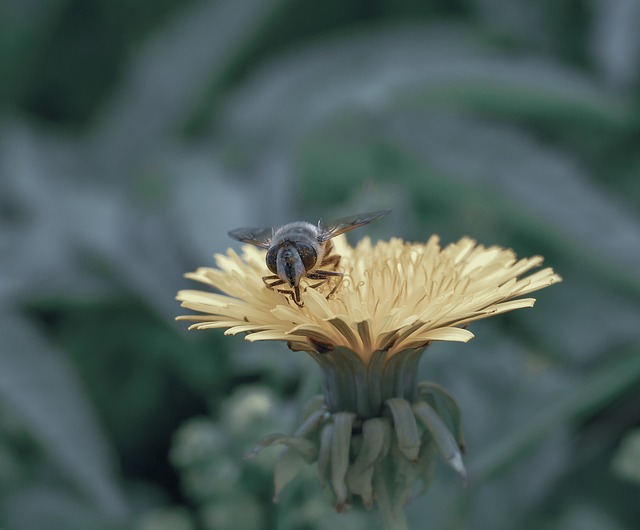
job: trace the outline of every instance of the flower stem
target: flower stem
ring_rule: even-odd
[[[378,502],[379,509],[383,522],[384,530],[408,530],[406,518],[402,506],[398,510],[394,510],[392,498],[392,493],[389,489],[385,477],[385,473],[376,472],[374,479],[375,484],[374,488]]]

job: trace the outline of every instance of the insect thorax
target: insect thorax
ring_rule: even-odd
[[[272,238],[271,245],[279,245],[288,241],[295,243],[296,242],[301,242],[317,245],[318,228],[310,223],[302,221],[297,221],[285,225],[277,230]]]
[[[315,226],[307,222],[299,221],[288,224],[277,230],[271,242],[271,251],[277,248],[284,248],[291,247],[295,248],[303,262],[307,273],[320,263],[325,253],[325,243],[318,242],[319,229]]]

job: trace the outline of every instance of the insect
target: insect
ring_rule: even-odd
[[[289,223],[279,228],[239,228],[228,232],[231,238],[266,249],[266,264],[272,274],[261,277],[267,288],[290,295],[294,303],[300,307],[304,306],[301,296],[300,279],[305,278],[314,281],[308,287],[317,288],[335,278],[340,279],[327,296],[327,299],[336,291],[344,274],[336,270],[339,265],[341,256],[333,252],[334,246],[331,239],[339,235],[369,223],[389,213],[391,210],[380,210],[346,217],[327,224],[320,222],[316,225],[303,221]]]

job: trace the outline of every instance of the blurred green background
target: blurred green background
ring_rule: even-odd
[[[252,344],[214,332],[186,333],[174,295],[179,288],[195,287],[181,277],[231,245],[225,232],[240,225],[275,225],[299,218],[314,220],[380,208],[393,208],[393,214],[365,229],[371,236],[425,241],[435,231],[447,242],[468,234],[482,243],[512,247],[522,256],[542,254],[566,281],[538,294],[538,306],[471,326],[477,337],[469,345],[434,345],[421,361],[422,378],[441,382],[459,398],[466,421],[470,486],[465,490],[443,466],[429,491],[406,508],[412,528],[447,529],[633,530],[640,527],[640,6],[639,0],[396,0],[188,0],[0,0],[0,528],[8,530],[164,530],[380,528],[377,516],[356,509],[340,517],[325,505],[312,469],[289,487],[278,504],[271,504],[273,452],[247,463],[241,457],[262,434],[292,431],[305,400],[319,390],[319,375],[310,359],[279,344]]]

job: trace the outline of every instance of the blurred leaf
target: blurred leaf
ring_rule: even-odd
[[[636,0],[599,0],[594,3],[595,8],[593,30],[591,44],[593,55],[597,65],[603,77],[613,88],[622,89],[627,89],[638,82],[638,65],[640,61],[640,33],[636,30],[640,24],[640,3]]]
[[[12,296],[30,297],[47,295],[61,291],[82,292],[98,284],[96,271],[91,271],[91,264],[105,276],[109,274],[134,292],[154,310],[171,321],[176,313],[174,295],[181,286],[184,267],[180,262],[179,237],[168,237],[174,230],[163,201],[144,207],[131,192],[109,179],[101,180],[82,145],[75,144],[71,138],[59,137],[18,123],[0,130],[0,176],[5,181],[4,192],[16,210],[16,221],[6,228],[5,237],[13,246],[12,251],[3,256],[3,265],[12,276],[3,288]]]
[[[623,528],[612,515],[601,510],[596,506],[585,503],[575,503],[567,509],[561,518],[557,526],[558,530],[622,530]]]
[[[181,247],[187,249],[194,264],[203,266],[213,264],[212,254],[222,252],[231,245],[231,240],[227,234],[229,230],[239,226],[250,226],[264,224],[268,217],[258,203],[263,196],[260,188],[264,186],[254,179],[246,178],[241,180],[238,173],[226,167],[212,151],[209,145],[202,149],[173,152],[162,161],[163,171],[171,173],[169,212],[170,222],[179,235]]]
[[[70,2],[66,0],[4,0],[0,4],[0,85],[3,89],[0,98],[0,114],[12,104],[19,104],[21,99],[29,90],[33,75],[34,59],[38,52],[45,43],[53,27]]]
[[[1,302],[7,303],[13,298],[27,298],[36,293],[41,296],[55,292],[76,289],[85,292],[99,284],[80,263],[79,254],[94,251],[114,255],[125,252],[121,242],[124,200],[123,190],[111,189],[107,183],[98,183],[93,180],[77,146],[68,139],[36,130],[19,121],[0,127],[0,178],[3,184],[3,199],[10,203],[14,213],[1,228],[12,250],[2,254],[1,266],[7,281],[5,296]]]
[[[467,503],[471,506],[468,516],[469,527],[478,528],[504,529],[508,530],[512,528],[513,522],[520,519],[523,513],[530,513],[544,502],[557,481],[566,475],[571,463],[571,447],[569,434],[564,427],[559,427],[525,457],[514,461],[512,465],[499,476],[491,478],[470,475],[470,490],[464,493],[460,505]],[[486,508],[500,503],[502,508],[498,510]],[[455,508],[453,513],[449,515],[451,519],[455,518]]]
[[[171,507],[169,508],[156,508],[144,514],[136,524],[135,530],[196,530],[196,525],[190,512],[185,507]]]
[[[256,499],[240,491],[236,491],[224,497],[220,498],[217,502],[211,502],[203,506],[200,511],[204,530],[234,530],[238,528],[249,530],[259,530],[264,528],[265,515],[266,509]]]
[[[530,2],[526,0],[470,0],[485,25],[498,33],[498,38],[508,37],[518,43],[524,41],[528,44],[548,48],[554,36],[549,30],[548,19],[551,9],[543,2]]]
[[[589,179],[586,170],[565,153],[545,146],[512,127],[498,125],[471,117],[439,113],[415,114],[396,117],[391,128],[393,138],[417,156],[427,168],[462,184],[477,187],[480,193],[489,189],[495,194],[509,200],[494,205],[516,222],[516,211],[528,212],[540,220],[531,228],[538,230],[545,227],[544,236],[553,239],[556,233],[562,237],[562,245],[571,248],[579,244],[581,253],[603,267],[615,264],[616,270],[610,270],[611,281],[625,281],[640,294],[640,275],[636,266],[640,258],[640,220],[635,212],[628,211]],[[531,222],[530,218],[523,218],[523,224]]]
[[[188,8],[168,26],[158,31],[157,35],[133,60],[121,86],[105,109],[102,118],[96,125],[93,137],[95,152],[109,173],[121,179],[128,175],[150,151],[157,151],[162,143],[184,124],[209,85],[217,84],[233,60],[241,53],[253,34],[268,21],[270,15],[285,0],[203,0]]]
[[[111,520],[103,514],[96,512],[95,507],[87,503],[78,495],[68,492],[63,489],[38,485],[34,487],[20,487],[16,488],[0,500],[0,510],[4,517],[0,518],[0,524],[6,524],[6,528],[13,530],[87,530],[126,530],[125,524]]]
[[[606,404],[640,381],[640,349],[636,346],[612,355],[578,384],[563,395],[552,400],[536,413],[527,418],[520,428],[512,432],[475,459],[470,465],[470,475],[480,482],[486,477],[498,472],[545,436],[553,429],[563,425],[572,424],[601,408]]]
[[[634,482],[640,484],[640,427],[629,432],[624,438],[616,454],[612,465],[616,473],[621,477]]]
[[[262,139],[291,145],[296,142],[299,136],[345,110],[372,113],[408,105],[427,107],[441,106],[470,107],[487,105],[538,116],[542,113],[549,117],[569,116],[577,120],[592,119],[617,123],[622,119],[622,103],[591,80],[565,67],[523,56],[509,56],[489,49],[467,32],[435,26],[406,26],[400,28],[382,29],[323,43],[289,55],[257,72],[229,101],[229,128],[258,147]]]
[[[3,346],[0,352],[0,396],[5,403],[16,410],[34,436],[60,467],[95,504],[100,511],[116,519],[125,517],[127,507],[115,479],[113,456],[87,403],[87,399],[73,371],[60,354],[47,345],[36,329],[20,318],[5,313],[0,320],[0,335],[3,339]]]

